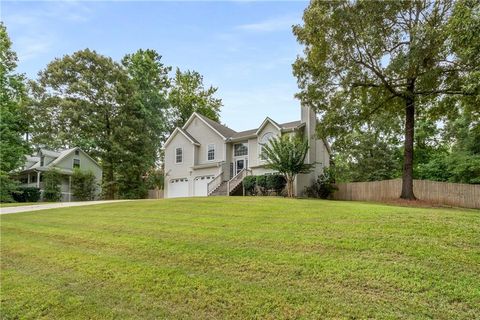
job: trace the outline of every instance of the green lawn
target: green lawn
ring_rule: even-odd
[[[15,202],[11,203],[0,203],[0,207],[14,207],[23,206],[36,205],[47,204],[44,202]]]
[[[287,319],[351,318],[472,319],[480,315],[480,210],[421,209],[354,202],[342,202],[270,198],[214,197],[208,198],[139,201],[57,209],[1,216],[1,309],[3,319],[22,318],[60,318],[217,319]]]

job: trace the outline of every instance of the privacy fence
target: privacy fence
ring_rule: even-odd
[[[164,190],[160,189],[150,189],[152,190],[148,190],[148,199],[160,199],[164,198]]]
[[[414,180],[414,190],[415,196],[419,199],[433,202],[434,203],[455,206],[470,208],[480,208],[480,185],[462,184],[441,182],[425,180]],[[337,184],[338,190],[334,194],[333,198],[337,200],[381,201],[384,200],[398,199],[401,193],[401,189],[402,183],[401,179],[388,180],[369,182],[364,182],[342,183]]]

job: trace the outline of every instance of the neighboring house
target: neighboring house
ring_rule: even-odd
[[[23,167],[18,170],[14,173],[14,177],[21,182],[21,187],[38,187],[43,195],[43,173],[49,170],[55,169],[62,174],[62,178],[61,187],[62,197],[61,201],[70,201],[75,200],[71,193],[71,177],[75,168],[78,168],[83,171],[90,171],[94,173],[98,186],[97,194],[100,195],[101,189],[102,170],[99,164],[80,148],[73,148],[65,150],[54,151],[41,148],[33,156],[28,156]]]
[[[317,118],[314,112],[307,107],[301,107],[301,120],[280,124],[267,117],[257,128],[241,132],[237,132],[202,115],[195,113],[191,116],[182,128],[176,128],[165,143],[165,198],[216,195],[230,195],[238,191],[245,176],[251,175],[271,174],[275,172],[265,167],[267,163],[261,156],[263,146],[272,138],[285,134],[299,134],[309,141],[309,149],[305,163],[315,163],[315,169],[309,174],[302,174],[297,176],[295,187],[295,194],[300,196],[305,187],[311,185],[325,167],[329,166],[330,152],[328,147],[324,140],[316,138],[315,131]]]

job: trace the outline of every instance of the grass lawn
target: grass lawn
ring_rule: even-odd
[[[0,203],[0,207],[15,207],[22,206],[37,205],[46,204],[46,202],[15,202],[11,203]]]
[[[480,211],[399,207],[365,203],[271,198],[213,197],[206,198],[139,201],[57,209],[1,216],[1,311],[3,319],[22,318],[60,318],[217,319],[292,319],[347,318],[478,319],[480,312]]]

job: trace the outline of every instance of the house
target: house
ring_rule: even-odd
[[[251,175],[271,174],[275,172],[265,167],[267,163],[261,156],[263,147],[271,138],[286,134],[299,134],[308,139],[310,147],[305,162],[316,164],[312,173],[298,175],[294,187],[296,195],[301,195],[305,187],[311,185],[325,167],[329,166],[330,153],[328,145],[321,139],[316,138],[315,129],[317,120],[314,112],[309,107],[301,106],[301,120],[285,123],[278,123],[268,117],[256,128],[245,131],[237,132],[198,113],[194,113],[188,120],[182,128],[177,127],[167,140],[164,146],[165,156],[165,198],[196,196],[223,195],[231,195],[238,191],[245,176]]]
[[[71,177],[75,168],[85,171],[90,171],[94,173],[97,182],[99,186],[98,191],[99,196],[101,192],[100,186],[102,178],[102,170],[99,164],[79,147],[69,149],[56,151],[41,148],[33,155],[27,157],[24,166],[14,173],[14,177],[21,182],[20,187],[38,187],[43,195],[43,173],[49,170],[54,169],[62,174],[62,178],[61,187],[62,197],[61,201],[70,201],[75,200],[72,195],[71,190]]]

